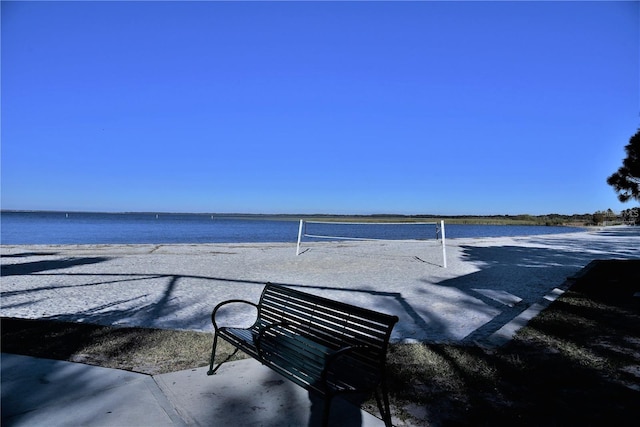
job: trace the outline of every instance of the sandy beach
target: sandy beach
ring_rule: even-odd
[[[447,268],[442,268],[442,251],[437,242],[411,241],[385,242],[326,242],[306,244],[298,257],[294,243],[244,244],[110,245],[2,245],[1,314],[6,317],[64,320],[114,325],[212,331],[210,312],[217,303],[231,298],[258,301],[264,282],[277,283],[399,316],[400,320],[392,336],[393,341],[461,341],[487,343],[509,338],[518,327],[564,290],[568,279],[594,259],[624,259],[640,257],[640,227],[613,227],[577,233],[520,237],[447,240]],[[252,320],[254,312],[235,308],[225,313],[226,321],[244,325]]]

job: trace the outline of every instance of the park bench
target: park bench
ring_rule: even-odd
[[[391,332],[398,317],[332,300],[286,287],[267,283],[257,304],[248,301],[235,299],[221,302],[212,310],[212,321],[214,328],[213,345],[208,375],[213,375],[221,364],[213,368],[218,337],[223,339],[236,347],[234,353],[240,350],[307,390],[324,398],[323,425],[328,423],[332,399],[338,395],[374,393],[382,418],[387,426],[392,426],[385,376],[386,353]],[[247,328],[219,326],[216,320],[216,315],[221,307],[235,303],[248,304],[258,309],[255,323]]]

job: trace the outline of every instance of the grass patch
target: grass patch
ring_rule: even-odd
[[[390,349],[389,366],[393,405],[399,416],[414,420],[413,425],[466,425],[497,426],[508,425],[555,426],[636,425],[640,415],[640,299],[633,296],[640,281],[640,261],[599,262],[590,274],[584,275],[572,288],[523,328],[509,344],[497,349],[485,349],[475,346],[423,344],[395,345]]]
[[[6,318],[1,318],[2,352],[54,359],[72,361],[148,374],[159,374],[208,365],[212,342],[212,334],[202,332],[169,330],[145,328],[127,328],[78,323]],[[233,348],[225,342],[218,342],[218,353],[221,358],[226,358],[233,352]],[[238,352],[232,360],[243,358],[242,353]]]
[[[399,424],[440,426],[459,425],[497,426],[636,425],[640,414],[640,298],[632,296],[640,279],[640,261],[609,261],[598,263],[568,291],[522,329],[510,343],[498,349],[484,349],[477,346],[434,344],[397,344],[390,347],[388,358],[388,377],[393,412]],[[124,328],[60,322],[2,318],[2,352],[74,361],[151,374],[155,374],[208,365],[212,335],[207,333],[139,328]],[[219,362],[231,354],[233,349],[221,339],[219,343]],[[376,403],[367,401],[364,408],[377,415]]]

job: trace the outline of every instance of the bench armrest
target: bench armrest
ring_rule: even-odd
[[[211,317],[212,323],[216,332],[219,328],[216,319],[216,314],[219,309],[226,305],[234,303],[238,303],[247,304],[252,306],[258,309],[258,305],[255,303],[249,301],[237,299],[231,299],[233,300],[228,300],[220,303],[216,305],[212,312]]]

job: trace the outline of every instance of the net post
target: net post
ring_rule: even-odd
[[[296,256],[298,256],[300,252],[300,245],[303,231],[303,227],[304,221],[305,220],[301,219],[299,225],[299,229],[297,243]]]
[[[445,231],[444,220],[441,220],[441,232],[442,244],[443,264],[443,268],[447,268],[446,250],[445,239]]]

